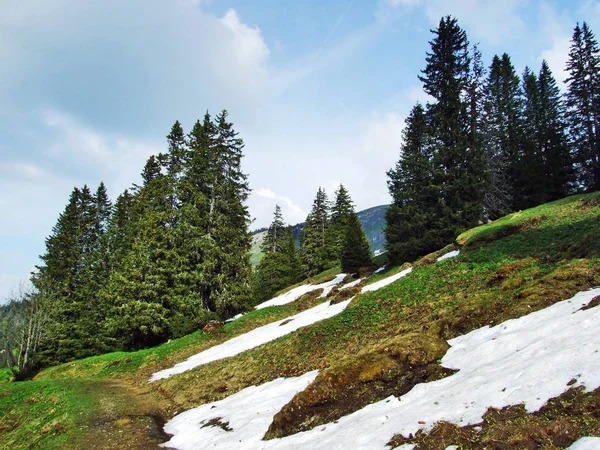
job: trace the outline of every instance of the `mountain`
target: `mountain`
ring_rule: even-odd
[[[366,235],[369,240],[372,252],[376,255],[380,254],[384,251],[385,239],[384,233],[385,223],[385,213],[389,205],[380,205],[357,212],[359,218]],[[261,229],[253,232],[253,242],[251,254],[251,261],[252,265],[257,265],[263,257],[260,251],[260,244],[265,234],[265,229]],[[292,226],[292,232],[297,245],[300,246],[300,236],[304,227],[304,222]]]

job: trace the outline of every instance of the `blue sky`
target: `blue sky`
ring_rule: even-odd
[[[112,198],[138,180],[145,158],[164,149],[164,138],[175,120],[180,120],[186,130],[208,109],[214,114],[225,107],[246,145],[243,167],[254,190],[249,202],[255,228],[269,224],[275,203],[281,204],[285,219],[292,224],[304,220],[319,185],[331,195],[339,183],[346,185],[359,209],[389,202],[385,173],[397,160],[404,118],[417,100],[426,101],[417,77],[423,66],[431,30],[446,13],[455,16],[473,44],[478,42],[487,66],[494,54],[509,53],[519,73],[528,65],[537,71],[544,57],[560,81],[575,22],[587,21],[593,30],[600,32],[600,1],[499,0],[304,0],[284,1],[276,0],[77,0],[4,0],[0,17],[0,202],[0,301],[32,270],[73,187],[88,184],[94,189],[104,180]]]

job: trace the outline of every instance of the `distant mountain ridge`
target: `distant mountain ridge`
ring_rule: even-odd
[[[385,223],[385,213],[389,205],[380,205],[357,212],[359,218],[366,235],[369,241],[372,252],[376,255],[384,251],[385,239],[384,233]],[[253,243],[251,255],[251,261],[254,266],[262,259],[262,254],[260,251],[260,244],[266,232],[264,228],[252,232],[253,239]],[[301,232],[304,228],[305,223],[303,222],[292,226],[293,235],[297,245],[299,245]]]

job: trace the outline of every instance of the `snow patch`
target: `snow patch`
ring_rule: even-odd
[[[412,272],[412,267],[404,270],[396,274],[366,286],[361,290],[361,293],[369,292],[377,290],[394,282]]]
[[[292,399],[295,394],[303,390],[316,378],[318,371],[312,371],[300,377],[284,379],[280,378],[262,385],[249,387],[220,401],[203,405],[199,407],[180,414],[167,423],[164,428],[166,433],[173,435],[172,439],[160,446],[171,448],[184,449],[214,448],[225,449],[257,448],[261,445],[261,440],[272,421],[275,414]],[[206,425],[208,422],[218,418],[221,423],[227,423],[231,431],[226,431],[218,427]]]
[[[340,291],[343,290],[357,286],[360,282],[364,280],[364,278],[362,278],[346,284],[341,287],[340,286]]]
[[[523,317],[505,322],[491,328],[487,326],[449,341],[451,347],[442,360],[442,366],[460,370],[452,376],[432,382],[417,385],[399,399],[393,396],[364,408],[329,424],[284,438],[268,441],[253,440],[247,443],[220,429],[205,428],[224,440],[221,448],[250,448],[263,449],[286,448],[339,449],[355,448],[366,449],[386,448],[386,444],[397,432],[407,436],[421,429],[429,429],[438,421],[445,420],[462,426],[479,423],[489,407],[499,408],[524,403],[528,412],[535,412],[551,398],[560,395],[570,388],[571,379],[590,390],[600,387],[600,307],[580,310],[600,293],[600,287],[576,295],[569,299]],[[172,428],[169,423],[165,429],[183,444],[171,445],[177,448],[192,448],[196,441],[193,425]],[[255,414],[262,402],[268,402],[272,395],[266,387],[254,404],[231,401],[231,408],[245,414]],[[251,436],[263,436],[269,426],[257,421]],[[597,447],[597,439],[590,443],[585,439],[572,448],[579,450]],[[296,382],[284,379],[283,384]]]
[[[600,448],[600,438],[596,437],[585,437],[580,439],[567,448],[570,450],[596,450]]]
[[[281,306],[292,302],[298,299],[307,293],[319,289],[323,289],[323,292],[319,298],[325,298],[334,286],[340,284],[347,274],[338,274],[333,280],[316,285],[308,284],[299,286],[291,290],[272,299],[262,303],[256,306],[255,309],[260,309],[272,306]]]
[[[438,258],[437,261],[438,262],[451,258],[458,256],[460,253],[460,251],[459,250],[455,250],[447,253]]]
[[[150,382],[171,377],[171,376],[185,372],[201,365],[225,358],[234,356],[238,354],[274,340],[290,333],[300,328],[334,316],[343,311],[352,299],[333,305],[326,302],[293,316],[265,325],[233,338],[223,343],[207,349],[170,368],[154,373],[151,378]]]
[[[381,267],[374,271],[373,273],[376,274],[383,272],[386,268],[385,264],[384,266]]]

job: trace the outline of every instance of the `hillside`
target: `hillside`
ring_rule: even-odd
[[[210,332],[197,332],[154,348],[130,353],[111,353],[45,369],[31,381],[0,384],[0,448],[155,448],[172,434],[171,448],[386,448],[386,444],[400,448],[443,449],[453,444],[465,448],[566,448],[583,437],[600,436],[600,193],[570,197],[513,214],[463,233],[449,246],[410,264],[388,268],[360,281],[330,271],[282,294],[269,303]],[[580,441],[578,448],[594,448],[598,441]]]
[[[357,212],[357,214],[370,244],[372,252],[377,255],[384,251],[385,239],[384,233],[385,223],[385,215],[388,205],[380,205]],[[257,265],[263,257],[260,251],[260,244],[265,234],[264,229],[253,233],[253,238],[251,258],[251,262],[253,266]],[[296,242],[299,247],[300,242],[300,236],[304,227],[304,223],[300,223],[292,226],[292,231]]]

